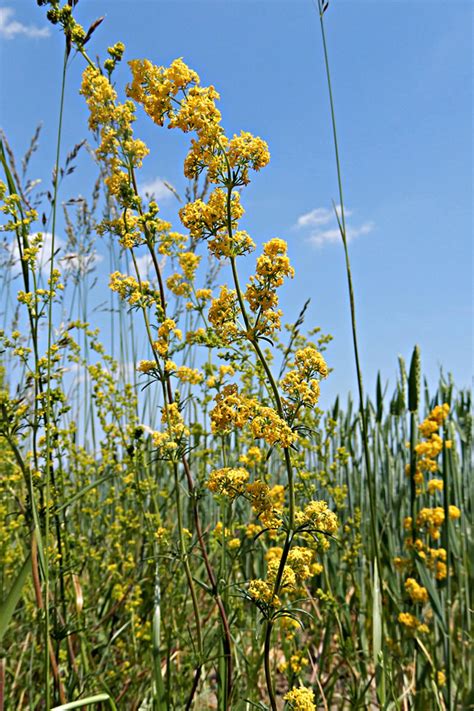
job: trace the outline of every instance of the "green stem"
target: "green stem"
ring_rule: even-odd
[[[230,258],[234,284],[240,308],[247,332],[247,337],[255,351],[259,361],[263,367],[272,391],[279,416],[284,420],[284,411],[277,385],[275,379],[260,347],[257,339],[252,332],[249,317],[246,310],[238,276],[235,257]],[[284,452],[285,465],[287,470],[289,505],[289,525],[276,579],[274,589],[274,595],[278,594],[287,558],[291,547],[295,525],[295,501],[294,480],[290,453],[286,446]],[[271,639],[273,624],[272,619],[268,619],[266,624],[264,648],[264,663],[266,684],[272,711],[277,711],[277,707],[272,678],[270,661]],[[231,202],[232,188],[230,168],[229,169],[227,195],[227,228],[230,240],[232,243],[233,234],[231,208]]]
[[[453,707],[452,688],[452,654],[451,631],[451,606],[452,602],[451,563],[450,524],[449,512],[450,490],[450,463],[448,453],[446,446],[447,428],[445,427],[444,431],[442,456],[443,466],[443,499],[445,519],[444,540],[444,544],[446,552],[446,563],[447,569],[445,603],[445,649],[447,696],[447,711],[452,711]]]
[[[50,630],[49,601],[50,587],[49,564],[49,551],[48,546],[50,522],[50,507],[52,463],[51,436],[51,411],[52,407],[51,394],[51,374],[52,366],[51,351],[53,332],[53,286],[54,258],[57,216],[57,205],[59,178],[59,168],[63,119],[67,64],[68,55],[65,51],[63,64],[56,152],[53,197],[53,201],[50,268],[49,285],[47,356],[46,401],[46,473],[45,496],[45,543],[44,547],[45,563],[45,602],[44,606],[45,614],[44,655],[45,697],[45,706],[47,711],[51,709],[49,648]]]
[[[353,345],[359,394],[359,408],[361,423],[364,457],[366,468],[369,494],[370,514],[370,521],[375,557],[375,562],[378,568],[379,576],[381,580],[381,567],[378,530],[375,503],[375,483],[371,465],[368,440],[368,429],[364,401],[365,401],[357,335],[354,292],[347,243],[347,238],[342,180],[333,96],[326,40],[324,26],[321,0],[318,1],[321,31],[328,88],[337,173],[340,208],[340,215],[335,211],[343,243],[349,295]]]
[[[274,619],[270,618],[266,622],[264,649],[264,665],[266,684],[272,711],[278,711],[277,706],[272,676],[270,660],[271,644],[271,639],[274,623]],[[293,539],[293,532],[288,530],[286,536],[285,542],[273,590],[273,596],[278,595],[286,563],[291,547]]]

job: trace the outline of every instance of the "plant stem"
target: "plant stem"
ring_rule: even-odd
[[[359,353],[356,323],[355,302],[351,270],[347,244],[347,238],[344,203],[342,184],[342,176],[340,164],[333,97],[326,41],[325,35],[321,0],[318,0],[320,12],[320,20],[330,104],[336,162],[340,207],[340,218],[336,209],[336,216],[339,226],[343,243],[349,295],[353,344],[359,395],[359,408],[361,423],[364,457],[366,468],[369,492],[369,498],[371,518],[371,530],[376,561],[380,577],[381,570],[375,502],[375,487],[369,452],[367,418],[364,404],[365,400]]]
[[[51,251],[49,277],[48,327],[47,347],[46,410],[45,424],[46,428],[46,473],[45,496],[45,533],[44,537],[45,543],[44,549],[45,563],[44,577],[45,589],[45,635],[44,669],[45,679],[45,703],[46,711],[51,708],[50,681],[50,660],[48,651],[50,640],[49,596],[50,592],[49,559],[50,498],[51,492],[52,459],[51,440],[51,412],[52,408],[51,393],[51,376],[52,364],[51,351],[53,332],[53,288],[54,258],[57,216],[57,205],[59,178],[59,168],[61,144],[68,53],[65,49],[63,64],[60,100],[59,119],[57,137],[54,179],[52,223],[51,234]]]
[[[271,370],[260,348],[257,337],[252,333],[250,319],[246,310],[238,276],[235,257],[230,258],[234,284],[240,308],[247,332],[247,337],[255,351],[259,361],[263,367],[273,394],[277,411],[280,417],[284,420],[284,411],[277,385]],[[287,474],[289,503],[289,523],[284,547],[275,583],[273,594],[277,595],[292,542],[295,523],[295,499],[294,482],[291,458],[288,448],[284,447],[284,457]],[[264,662],[266,683],[270,702],[272,707],[272,711],[277,711],[276,701],[273,686],[270,663],[271,637],[274,622],[269,618],[266,624],[264,648]],[[230,167],[229,172],[229,185],[227,189],[227,229],[231,244],[233,235],[231,207],[232,185],[230,181],[231,177]]]
[[[444,431],[442,457],[443,467],[443,500],[445,520],[444,541],[444,545],[446,552],[446,563],[447,569],[446,584],[445,607],[445,651],[446,675],[447,711],[452,711],[453,707],[452,688],[452,655],[451,632],[451,603],[452,605],[451,560],[450,527],[449,508],[451,480],[450,473],[450,461],[449,452],[446,447],[446,439],[449,433],[446,426]]]
[[[370,515],[370,526],[374,556],[374,565],[377,569],[374,573],[374,580],[382,582],[382,574],[376,506],[375,474],[372,470],[369,448],[367,419],[366,415],[362,373],[360,362],[356,324],[355,303],[351,270],[348,250],[341,168],[340,161],[332,86],[323,16],[324,12],[322,0],[318,0],[319,15],[329,98],[337,174],[340,208],[340,216],[335,206],[335,213],[343,244],[349,296],[353,347],[355,360],[359,398],[359,404],[364,456],[368,487]],[[382,674],[379,689],[382,702],[385,695],[385,682],[382,664],[381,670]],[[377,603],[377,607],[380,611],[380,640],[383,641],[383,614],[381,608],[381,604]],[[381,593],[374,589],[374,594],[381,597]]]

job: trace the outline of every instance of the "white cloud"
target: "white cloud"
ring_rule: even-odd
[[[149,272],[153,264],[151,255],[148,253],[142,255],[135,258],[136,266],[141,277],[148,278]],[[135,274],[135,265],[132,260],[129,265],[129,274]]]
[[[297,220],[296,227],[315,227],[327,224],[333,220],[335,216],[333,209],[320,208],[316,208],[311,211],[300,216]],[[340,217],[341,213],[340,205],[336,205],[337,213]],[[345,216],[349,216],[353,213],[349,210],[345,209]]]
[[[326,244],[339,242],[341,237],[338,223],[334,209],[329,209],[322,207],[318,207],[298,217],[294,228],[299,229],[306,229],[308,232],[308,241],[314,245],[320,247]],[[359,236],[367,234],[373,230],[375,225],[372,221],[367,221],[359,226],[354,226],[346,224],[346,235],[348,242]],[[336,204],[335,209],[339,218],[341,217],[341,206]],[[346,218],[352,215],[352,210],[345,209],[344,212]]]
[[[164,180],[160,177],[156,177],[140,185],[140,193],[143,194],[148,193],[154,196],[154,197],[157,202],[165,200],[170,198],[173,194],[171,190],[167,187]]]
[[[136,263],[139,273],[142,278],[148,278],[154,276],[153,265],[153,261],[151,256],[148,252],[142,255],[135,258]],[[160,270],[164,268],[166,261],[166,254],[158,260]],[[135,274],[135,266],[132,260],[129,265],[129,274]]]
[[[311,233],[309,237],[309,241],[316,246],[323,246],[324,244],[337,242],[341,240],[341,236],[339,228],[338,227],[325,230],[319,230]],[[355,227],[346,226],[346,236],[348,242],[361,235],[369,234],[374,228],[374,223],[371,221],[363,223],[360,227]]]
[[[7,39],[12,39],[19,35],[22,35],[31,38],[44,38],[50,36],[50,31],[48,26],[43,27],[39,27],[32,25],[26,25],[12,18],[14,14],[14,10],[9,7],[0,7],[0,37]]]

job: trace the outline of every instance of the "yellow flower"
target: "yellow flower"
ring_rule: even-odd
[[[452,520],[460,519],[461,513],[460,509],[457,506],[451,505],[449,507],[449,518]]]
[[[315,698],[314,693],[311,689],[301,686],[297,688],[295,687],[284,696],[284,698],[290,705],[293,711],[316,711]]]
[[[339,526],[339,522],[336,514],[329,510],[327,503],[324,501],[312,501],[301,511],[296,512],[295,520],[298,526],[309,526],[319,531],[331,534],[335,532]]]
[[[117,98],[117,94],[107,78],[95,67],[91,66],[87,66],[83,73],[80,93],[84,95],[86,99],[90,113],[89,118],[89,126],[92,131],[97,130],[100,126],[108,123],[113,119],[115,104]]]
[[[443,490],[443,486],[444,486],[443,480],[434,478],[430,480],[427,485],[427,490],[429,494],[434,494]]]
[[[192,238],[197,240],[215,237],[217,241],[211,243],[214,247],[210,250],[215,252],[217,256],[229,256],[232,251],[229,245],[229,254],[219,254],[218,243],[223,247],[229,239],[228,232],[228,216],[227,195],[221,188],[217,188],[210,194],[207,204],[200,199],[188,203],[178,212],[182,223],[189,231]],[[230,212],[231,226],[232,230],[236,230],[238,221],[245,212],[240,202],[240,194],[235,190],[231,195]],[[239,244],[246,246],[249,239],[245,232],[236,238],[235,250],[239,251]]]
[[[143,360],[138,363],[137,367],[137,371],[142,373],[147,374],[151,372],[157,368],[157,363],[153,360]]]
[[[184,275],[189,281],[193,281],[197,267],[198,267],[201,259],[201,257],[197,255],[193,252],[184,252],[179,255],[178,260],[181,267],[183,271]]]
[[[272,408],[259,406],[257,410],[257,414],[253,417],[251,424],[251,429],[252,433],[255,438],[262,438],[270,445],[279,444],[284,448],[288,447],[297,440],[297,436],[286,423]]]
[[[237,308],[237,299],[236,292],[227,288],[224,284],[221,288],[219,297],[212,300],[208,315],[209,320],[218,335],[224,343],[229,343],[238,336],[239,330],[236,322]]]
[[[302,652],[296,652],[295,654],[291,655],[290,660],[290,665],[292,672],[299,675],[302,670],[303,666],[308,664],[307,658],[306,660]]]
[[[264,580],[258,579],[254,579],[249,582],[248,593],[252,599],[258,602],[263,602],[271,606],[276,607],[280,606],[280,601],[278,597],[273,594],[273,589]]]
[[[227,497],[233,500],[240,494],[244,493],[246,484],[249,478],[249,474],[247,470],[243,468],[232,468],[229,467],[212,471],[206,485],[212,493],[217,493]]]
[[[413,615],[409,613],[401,612],[398,616],[398,620],[401,624],[410,629],[415,629],[419,626],[419,622],[417,618]]]
[[[260,480],[256,480],[254,483],[247,484],[246,491],[250,499],[252,509],[265,527],[272,529],[278,528],[281,522],[278,511],[275,507],[273,499],[270,493],[270,489],[268,485]]]
[[[405,589],[414,603],[424,603],[428,601],[428,594],[426,588],[420,586],[416,580],[412,578],[408,578],[405,582]]]
[[[240,455],[239,460],[242,463],[248,465],[255,465],[261,462],[263,457],[262,452],[260,448],[256,446],[250,446],[246,454]]]
[[[238,184],[245,184],[249,183],[248,172],[249,167],[256,171],[266,166],[270,160],[270,156],[266,142],[248,132],[241,131],[240,136],[235,135],[229,142],[227,152],[227,158],[232,169],[238,168],[238,172],[236,178]]]

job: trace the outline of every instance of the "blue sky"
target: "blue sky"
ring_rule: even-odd
[[[462,386],[470,383],[472,364],[472,13],[471,2],[426,0],[332,0],[325,16],[336,108],[355,288],[363,369],[367,386],[372,393],[378,369],[385,380],[394,378],[399,353],[409,360],[414,343],[421,345],[424,372],[434,383],[440,364]],[[318,17],[312,0],[224,0],[216,1],[79,0],[76,17],[86,27],[100,15],[107,15],[88,46],[89,54],[104,56],[107,46],[120,39],[126,44],[126,59],[146,57],[160,65],[180,56],[220,92],[224,126],[229,134],[246,129],[267,139],[272,157],[270,165],[255,177],[241,198],[246,208],[245,227],[259,244],[276,235],[287,240],[296,278],[282,291],[282,305],[289,318],[296,317],[307,296],[312,298],[306,326],[318,325],[335,336],[327,355],[334,372],[325,386],[323,402],[356,387],[342,246],[335,236],[330,202],[338,196],[328,101]],[[33,0],[8,0],[0,5],[0,123],[17,154],[22,154],[39,120],[44,124],[41,148],[32,165],[32,176],[48,181],[53,163],[63,39],[54,28],[49,30],[42,11]],[[142,170],[142,184],[166,179],[183,192],[182,162],[188,142],[184,136],[161,130],[140,116],[136,131],[153,149]],[[78,90],[83,63],[80,56],[72,61],[69,75],[63,147],[65,152],[87,135],[87,114]],[[76,172],[64,185],[61,198],[88,193],[93,169],[85,153]],[[162,201],[162,216],[175,219],[177,203],[167,194]],[[96,266],[100,284],[108,283],[106,260]],[[122,87],[129,77],[125,63],[116,76]],[[251,271],[253,259],[243,270]]]

